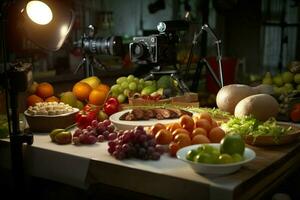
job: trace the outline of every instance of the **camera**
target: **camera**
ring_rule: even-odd
[[[134,37],[133,42],[129,44],[129,52],[131,61],[138,64],[150,64],[167,65],[176,64],[176,45],[179,41],[179,37],[177,36],[176,31],[185,30],[188,28],[188,22],[183,20],[176,20],[174,21],[167,21],[161,22],[157,25],[157,29],[159,32],[159,34],[155,34],[148,36]]]
[[[75,46],[82,48],[85,52],[95,54],[100,54],[107,55],[118,56],[122,55],[122,38],[119,36],[110,36],[106,37],[82,37],[79,41],[75,42]]]
[[[123,47],[122,41],[122,37],[120,36],[97,37],[95,37],[95,28],[93,25],[89,25],[87,29],[87,33],[83,34],[83,35],[79,41],[74,42],[74,45],[82,49],[88,54],[99,54],[117,56],[121,56],[123,52],[122,51],[122,45]]]
[[[133,63],[134,62],[140,64],[149,64],[153,63],[154,64],[158,63],[162,65],[166,65],[171,63],[175,61],[176,57],[176,55],[175,44],[171,42],[167,35],[165,34],[160,34],[158,35],[153,35],[145,37],[135,37],[133,38],[133,42],[129,44],[130,57]]]

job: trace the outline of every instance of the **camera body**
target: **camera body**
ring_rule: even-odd
[[[176,64],[176,45],[179,41],[179,38],[176,33],[178,31],[187,30],[189,26],[188,22],[184,20],[177,20],[173,21],[168,21],[158,22],[157,29],[160,33],[148,36],[134,37],[133,42],[129,44],[129,51],[130,57],[132,62],[139,64],[153,64],[162,66],[165,65],[169,65]]]
[[[168,35],[164,33],[163,33],[152,35],[148,36],[136,37],[133,38],[133,42],[129,44],[129,50],[131,61],[136,63],[139,64],[157,64],[164,65],[173,64],[176,60],[176,52],[175,43]]]

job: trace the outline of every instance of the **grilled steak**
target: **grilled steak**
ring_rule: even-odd
[[[139,120],[147,120],[153,118],[155,118],[159,120],[166,119],[172,119],[181,117],[183,115],[187,115],[191,116],[193,115],[191,112],[179,109],[173,108],[166,108],[168,109],[162,108],[146,109],[134,108],[136,109],[132,109],[132,111],[128,112],[125,113],[120,116],[120,120],[132,121]]]

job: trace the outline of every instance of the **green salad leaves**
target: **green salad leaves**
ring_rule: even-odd
[[[248,117],[238,118],[234,117],[225,123],[222,124],[222,127],[227,133],[232,134],[239,134],[242,136],[252,136],[255,138],[258,136],[273,136],[275,141],[279,139],[279,137],[285,135],[291,130],[292,130],[292,127],[285,127],[277,124],[277,121],[273,118],[270,119],[264,122],[259,121],[256,119],[252,117],[246,116]]]

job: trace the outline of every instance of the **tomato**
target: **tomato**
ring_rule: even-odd
[[[104,108],[104,112],[109,116],[117,112],[118,112],[119,108],[117,105],[111,104],[105,104]]]
[[[108,98],[110,99],[106,99],[108,100],[104,103],[106,104],[110,104],[114,105],[119,106],[119,102],[116,98],[112,97]]]
[[[290,112],[290,117],[293,122],[299,122],[300,120],[300,108],[297,108],[297,107]]]
[[[76,123],[79,128],[83,129],[90,125],[93,120],[97,119],[97,115],[98,111],[97,110],[91,111],[86,111],[82,110],[76,114],[75,119]]]
[[[109,116],[119,111],[119,102],[116,98],[112,97],[111,97],[105,102],[104,107],[104,109],[103,107],[105,113]]]

